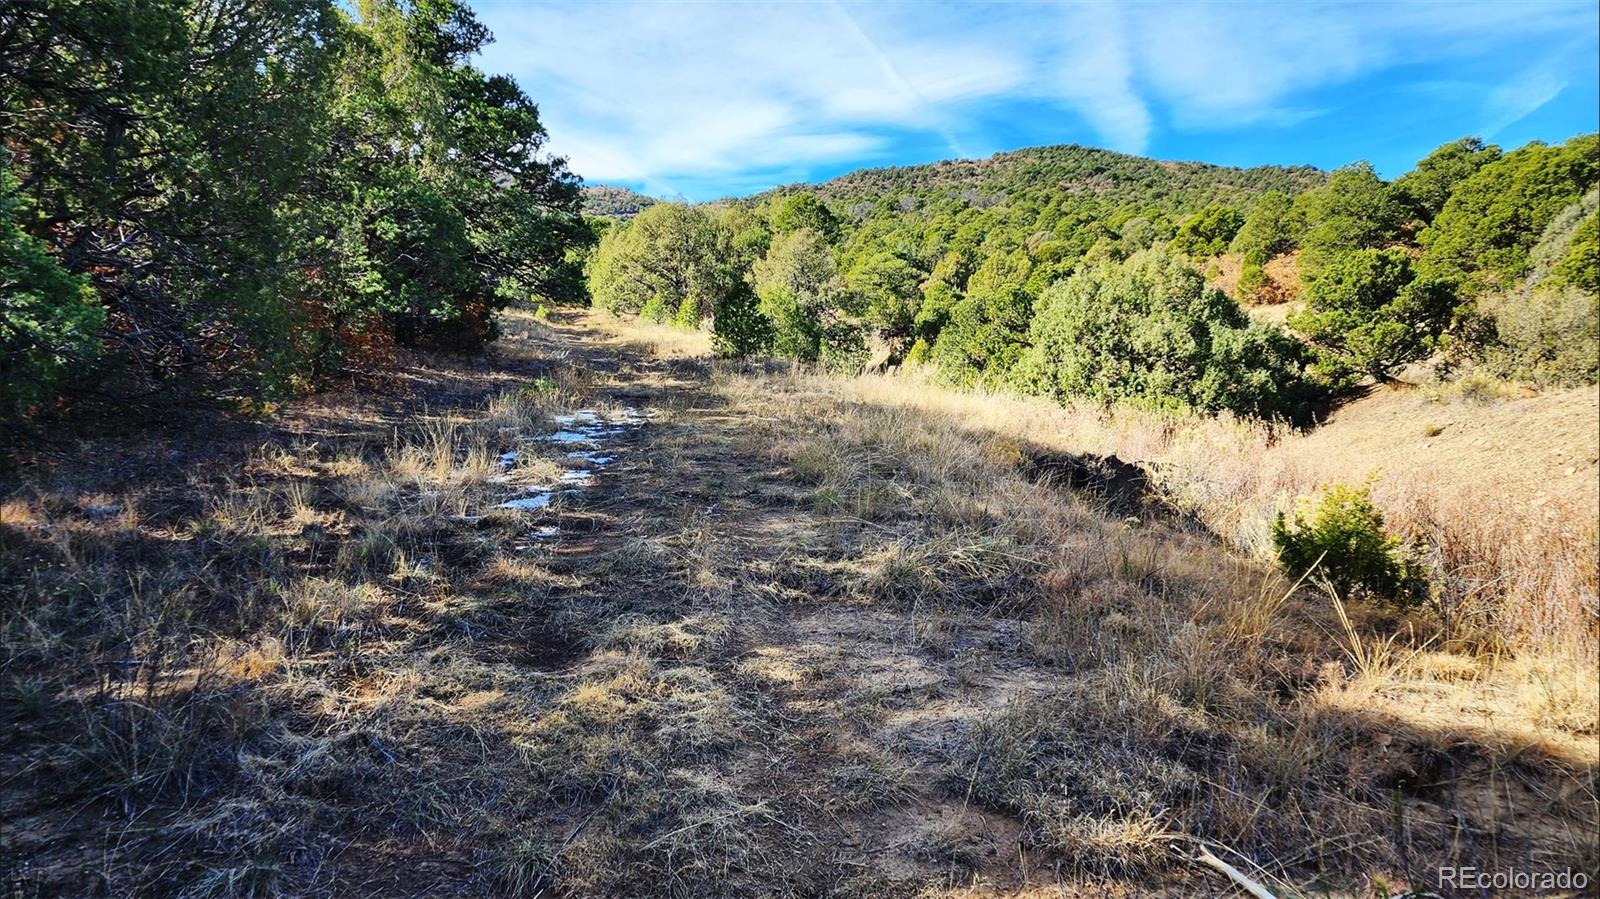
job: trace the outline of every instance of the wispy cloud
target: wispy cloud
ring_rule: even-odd
[[[1479,130],[1483,137],[1492,138],[1509,126],[1535,112],[1557,97],[1569,85],[1570,81],[1546,61],[1541,61],[1527,69],[1517,77],[1501,85],[1490,92],[1485,105],[1486,121]]]
[[[486,68],[513,73],[540,105],[556,150],[591,182],[621,181],[670,195],[686,184],[749,184],[772,178],[801,176],[818,165],[887,162],[910,139],[955,155],[1007,145],[1002,110],[1025,105],[1035,117],[1057,110],[1049,136],[1140,153],[1176,136],[1240,129],[1288,129],[1339,109],[1338,86],[1440,60],[1489,58],[1523,42],[1568,41],[1573,33],[1593,33],[1597,14],[1590,0],[1514,4],[1462,3],[1288,5],[1256,2],[1135,4],[1081,3],[964,6],[917,2],[773,4],[627,2],[611,0],[578,5],[476,0],[478,13],[499,37],[481,60]],[[1484,132],[1498,130],[1550,101],[1572,77],[1555,58],[1501,84],[1479,88]]]

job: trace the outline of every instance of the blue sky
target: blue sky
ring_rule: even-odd
[[[599,2],[554,4],[475,0],[473,8],[498,37],[478,62],[485,70],[512,74],[540,107],[555,152],[588,181],[698,201],[750,193],[780,184],[822,180],[857,168],[921,163],[1047,144],[1078,143],[1160,158],[1235,165],[1308,164],[1329,168],[1366,158],[1386,177],[1398,176],[1436,145],[1470,133],[1510,148],[1533,139],[1555,142],[1600,128],[1600,13],[1595,2],[1255,3],[1251,2],[954,4],[889,0],[870,3]]]

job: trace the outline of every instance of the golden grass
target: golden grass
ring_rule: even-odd
[[[1533,645],[1504,626],[1510,593],[1479,591],[1486,608],[1449,625],[1332,598],[1284,579],[1259,557],[1261,515],[1327,471],[1306,464],[1307,439],[1239,422],[1061,409],[1012,397],[950,393],[907,377],[839,379],[753,367],[682,364],[704,346],[643,343],[628,329],[601,354],[581,331],[511,315],[503,351],[517,357],[479,400],[421,409],[345,438],[283,440],[171,483],[111,491],[86,468],[46,471],[0,499],[0,707],[14,779],[0,809],[41,888],[71,895],[91,878],[110,894],[838,895],[1200,895],[1219,885],[1182,860],[1198,841],[1238,849],[1282,895],[1425,888],[1429,865],[1567,859],[1592,868],[1599,682],[1573,641]],[[476,513],[516,485],[549,479],[561,448],[519,444],[563,408],[606,407],[607,390],[662,411],[593,501],[558,509],[562,539],[538,542],[525,515]],[[1086,452],[1145,462],[1204,524],[1065,487],[1032,467],[1041,454]],[[1409,508],[1397,481],[1374,489],[1395,522],[1464,511],[1441,502]],[[1481,562],[1491,547],[1461,542],[1453,552]],[[504,472],[498,454],[519,446],[526,454]]]

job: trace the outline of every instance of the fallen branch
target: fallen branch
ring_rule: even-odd
[[[1259,899],[1277,899],[1274,895],[1262,885],[1248,877],[1231,865],[1221,860],[1202,845],[1194,859],[1221,872],[1232,880],[1247,892]]]

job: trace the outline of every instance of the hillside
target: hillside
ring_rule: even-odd
[[[1271,189],[1292,195],[1325,182],[1328,173],[1309,166],[1235,168],[1201,163],[1161,161],[1076,144],[1027,148],[982,159],[952,160],[923,165],[863,169],[814,185],[793,185],[755,195],[753,201],[809,190],[826,201],[843,205],[909,198],[925,201],[956,199],[981,207],[1022,200],[1041,205],[1089,200],[1114,205],[1145,205],[1165,210],[1197,210],[1213,202],[1227,202],[1247,208],[1254,197]]]
[[[625,187],[594,185],[581,188],[582,214],[593,217],[628,219],[658,202],[656,198],[641,194]]]

